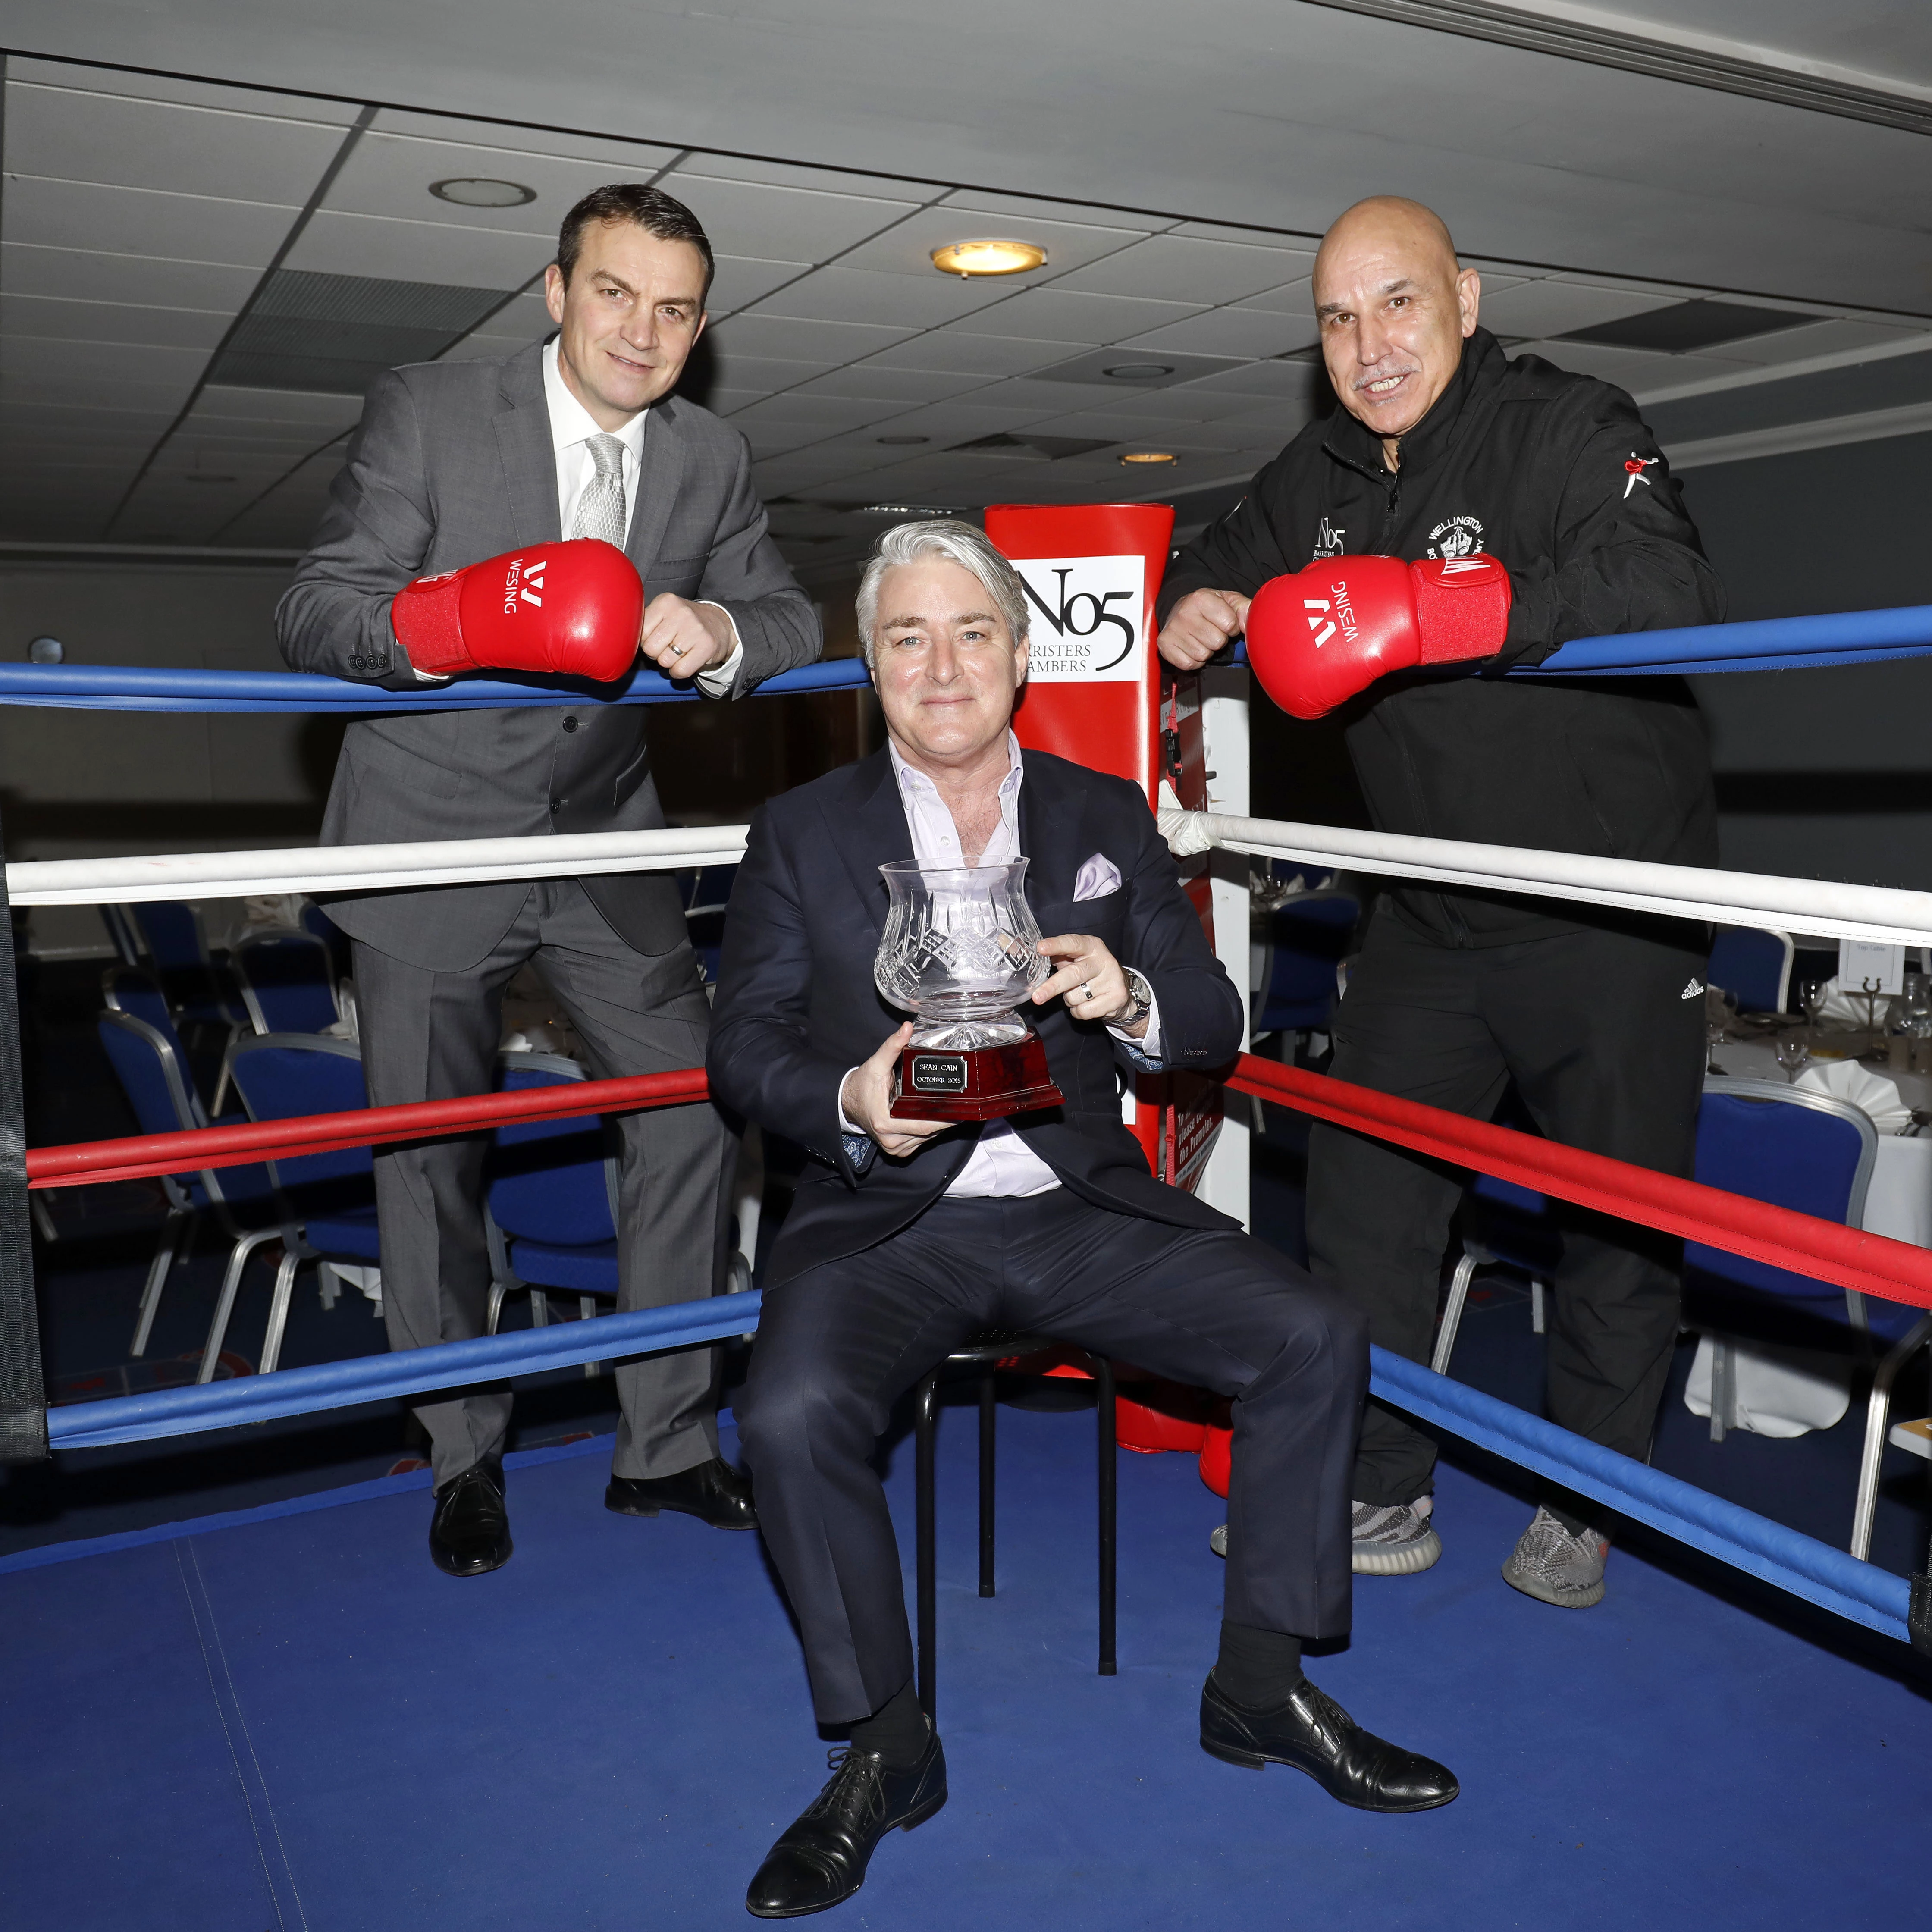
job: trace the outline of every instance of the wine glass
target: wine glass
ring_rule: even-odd
[[[1808,980],[1801,983],[1800,1003],[1811,1026],[1816,1027],[1828,996],[1829,982],[1822,980]]]
[[[1785,1071],[1789,1081],[1794,1082],[1810,1058],[1809,1041],[1806,1034],[1795,1030],[1782,1034],[1776,1042],[1775,1052],[1778,1066]]]

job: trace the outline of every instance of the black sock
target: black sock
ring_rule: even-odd
[[[1224,1619],[1221,1626],[1219,1655],[1212,1674],[1222,1694],[1236,1704],[1252,1711],[1279,1708],[1303,1681],[1300,1639],[1292,1634],[1238,1624]]]
[[[850,1733],[851,1742],[856,1748],[878,1753],[889,1768],[905,1769],[915,1764],[925,1750],[931,1732],[923,1709],[919,1703],[912,1682],[909,1681],[872,1716],[854,1724]]]

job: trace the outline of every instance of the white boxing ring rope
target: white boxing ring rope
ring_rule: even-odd
[[[1159,814],[1162,831],[1178,857],[1214,848],[1373,874],[1560,898],[1729,926],[1769,926],[1806,934],[1911,944],[1932,940],[1932,892],[1635,861],[1184,811],[1169,807]],[[16,906],[97,904],[287,892],[402,889],[550,877],[673,870],[738,862],[749,827],[735,825],[635,832],[12,862],[5,867],[8,897]]]

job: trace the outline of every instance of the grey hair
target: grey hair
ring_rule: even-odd
[[[944,518],[898,524],[885,532],[877,542],[863,572],[856,602],[856,622],[866,668],[872,670],[880,585],[887,570],[936,556],[966,569],[982,584],[1006,626],[1016,646],[1028,640],[1029,624],[1024,586],[1018,572],[980,529],[960,519]]]

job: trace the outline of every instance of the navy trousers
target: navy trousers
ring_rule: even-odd
[[[1365,1320],[1347,1298],[1249,1236],[1165,1226],[1089,1204],[1064,1188],[1027,1198],[939,1200],[907,1228],[864,1252],[813,1269],[766,1294],[749,1377],[736,1413],[764,1538],[800,1622],[818,1718],[829,1726],[856,1721],[878,1709],[911,1678],[914,1665],[897,1544],[873,1454],[895,1401],[974,1330],[994,1326],[1040,1333],[1233,1398],[1234,1436],[1225,1615],[1237,1623],[1319,1639],[1346,1631],[1351,1609],[1350,1478],[1368,1370]]]

